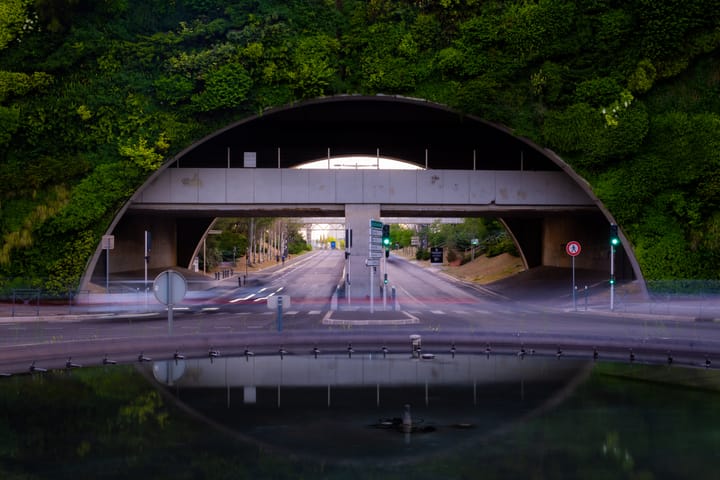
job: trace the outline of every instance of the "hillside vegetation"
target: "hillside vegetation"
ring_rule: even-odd
[[[632,242],[645,275],[650,279],[719,279],[720,266],[720,0],[438,0],[2,0],[0,10],[0,276],[59,290],[75,285],[112,217],[149,175],[185,146],[230,122],[288,102],[341,93],[400,94],[431,100],[505,125],[558,153],[591,183]]]

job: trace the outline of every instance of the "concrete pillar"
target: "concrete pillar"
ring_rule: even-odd
[[[347,249],[350,253],[349,261],[350,295],[351,299],[365,299],[370,297],[370,267],[364,266],[369,253],[370,219],[380,219],[380,206],[376,204],[346,204],[345,209],[346,228],[351,229],[353,238],[352,247]],[[374,293],[376,302],[379,300],[379,268],[374,280]]]
[[[150,256],[149,268],[154,269],[175,266],[177,262],[176,223],[174,218],[166,216],[140,216],[126,215],[113,231],[115,238],[115,250],[111,251],[110,273],[127,272],[139,272],[144,270],[144,230],[150,231],[152,236],[152,250]]]
[[[565,252],[565,245],[570,241],[579,241],[582,247],[581,254],[576,257],[576,268],[603,271],[609,271],[609,260],[608,223],[600,214],[587,214],[583,215],[547,216],[543,223],[543,258],[542,265],[569,268],[572,263],[571,257]]]

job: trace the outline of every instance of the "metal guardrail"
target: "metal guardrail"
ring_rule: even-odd
[[[39,315],[41,289],[27,289],[19,288],[17,289],[12,289],[12,317],[15,317],[16,313],[16,305],[19,301],[23,305],[30,305],[31,301],[35,303],[35,314]]]

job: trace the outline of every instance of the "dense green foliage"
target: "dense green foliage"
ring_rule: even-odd
[[[394,249],[411,246],[412,237],[416,236],[419,242],[415,257],[419,260],[430,260],[430,247],[443,247],[447,252],[447,257],[449,261],[459,260],[464,263],[471,260],[476,256],[483,255],[490,257],[506,252],[517,256],[518,252],[512,240],[501,223],[496,220],[480,218],[465,218],[461,223],[455,224],[436,221],[431,224],[417,227],[410,227],[399,225],[391,225],[390,232],[391,243]],[[474,245],[473,240],[478,240]]]
[[[396,93],[428,99],[503,124],[557,152],[589,181],[625,231],[648,278],[718,278],[720,270],[720,36],[720,0],[539,0],[535,1],[299,0],[3,0],[0,11],[0,277],[52,278],[58,287],[76,282],[100,237],[119,208],[161,163],[201,136],[265,108],[333,93]]]

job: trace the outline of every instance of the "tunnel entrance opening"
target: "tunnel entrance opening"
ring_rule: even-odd
[[[596,270],[609,279],[610,261],[609,226],[614,220],[583,181],[557,156],[501,127],[426,101],[401,97],[348,96],[320,99],[276,109],[231,125],[188,147],[152,176],[120,212],[107,233],[115,235],[114,262],[100,262],[105,252],[99,247],[83,281],[142,268],[142,231],[153,230],[153,254],[150,267],[190,266],[201,241],[216,217],[346,217],[347,227],[363,238],[368,219],[387,217],[490,217],[500,219],[513,239],[527,269],[545,268],[569,268],[571,261],[563,247],[570,241],[582,242],[583,254],[576,259],[578,268]],[[351,169],[300,169],[296,167],[321,158],[330,163],[352,156],[398,159],[415,166],[419,170]],[[617,250],[615,274],[618,281],[641,279],[640,269],[631,251],[621,245]],[[367,258],[367,246],[358,245],[353,258]]]

